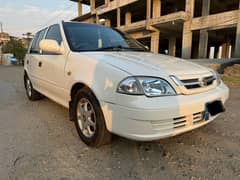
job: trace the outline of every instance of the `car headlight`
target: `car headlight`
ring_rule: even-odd
[[[130,77],[126,79],[125,79],[120,83],[118,87],[117,92],[125,94],[138,95],[143,95],[144,93],[140,84],[138,80],[134,77]]]
[[[119,85],[117,89],[117,92],[125,94],[136,95],[144,95],[144,94],[149,97],[166,96],[176,95],[176,92],[168,82],[160,78],[148,77],[130,77],[128,78],[123,80]]]

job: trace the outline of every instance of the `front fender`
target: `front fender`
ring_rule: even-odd
[[[99,101],[102,101],[115,102],[116,95],[115,95],[117,87],[120,81],[129,75],[127,73],[100,60],[97,60],[86,55],[79,55],[80,53],[77,55],[74,54],[70,55],[69,59],[67,63],[65,71],[68,72],[72,72],[71,77],[68,82],[69,92],[71,92],[71,88],[77,83],[81,83],[89,87],[96,96]],[[71,97],[71,94],[69,94],[69,97]]]

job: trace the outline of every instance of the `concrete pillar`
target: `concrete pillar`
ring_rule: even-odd
[[[206,30],[200,30],[200,34],[199,45],[199,58],[207,58],[208,44],[208,31]]]
[[[109,19],[105,19],[105,26],[110,27],[111,27],[111,20]]]
[[[127,25],[131,24],[131,18],[132,16],[131,12],[126,12],[125,15],[125,25]]]
[[[169,55],[172,56],[176,56],[176,37],[173,37],[169,38]]]
[[[228,47],[227,43],[224,43],[220,46],[222,46],[222,57],[220,58],[228,58],[228,53],[227,55],[228,51],[227,49]]]
[[[120,8],[117,8],[117,27],[120,27],[121,25],[121,12]]]
[[[153,54],[158,54],[159,50],[159,44],[160,32],[153,32],[151,38],[151,52],[155,53]]]
[[[211,45],[209,55],[209,59],[214,59],[215,52],[215,48],[216,47],[212,46]]]
[[[236,58],[240,58],[240,11],[239,9],[238,16],[238,20],[236,34],[235,46],[235,50],[234,57]]]
[[[194,6],[195,0],[185,0],[186,2],[185,10],[189,15],[191,20],[192,16],[193,18],[194,12]]]
[[[99,17],[100,16],[96,15],[96,24],[97,24],[101,23],[99,21]]]
[[[83,12],[83,8],[82,4],[80,0],[78,0],[78,16],[82,16]]]
[[[146,10],[147,15],[146,13],[146,18],[147,20],[151,19],[151,4],[152,0],[147,0],[146,5],[147,5]]]
[[[225,59],[231,58],[231,43],[232,42],[228,41],[227,42],[222,44],[222,58],[227,58]]]
[[[206,16],[209,15],[210,8],[210,4],[211,0],[202,0],[203,4],[202,5],[202,16]]]
[[[192,34],[191,27],[191,23],[194,13],[194,0],[186,0],[186,5],[185,10],[188,14],[189,16],[188,20],[184,22],[183,30],[183,34],[182,49],[182,58],[189,59],[191,58],[192,41]]]
[[[205,29],[202,30],[200,30],[199,48],[198,57],[201,58],[207,58],[208,44],[208,31]],[[202,0],[202,16],[206,16],[209,15],[210,7],[210,1],[212,0]]]
[[[152,6],[153,10],[152,15],[153,18],[157,18],[161,16],[161,0],[153,0],[153,8]]]
[[[90,8],[91,12],[94,12],[95,8],[95,0],[90,0]]]
[[[191,27],[190,23],[192,22],[189,21],[184,23],[183,32],[182,48],[182,58],[189,59],[191,58],[192,41],[192,34]]]
[[[230,57],[231,59],[231,53],[232,47],[231,46],[231,42],[230,39],[227,43],[227,52],[226,52],[228,60]]]

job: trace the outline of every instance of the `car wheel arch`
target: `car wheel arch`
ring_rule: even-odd
[[[94,90],[84,83],[80,82],[75,83],[73,86],[72,86],[70,94],[71,100],[72,101],[74,97],[79,90],[84,88],[88,90],[89,92],[90,93],[96,98],[99,104],[100,106],[100,104],[95,92],[94,91]]]
[[[75,95],[76,95],[78,91],[84,88],[86,88],[89,92],[89,94],[90,92],[92,96],[93,95],[97,101],[97,102],[100,107],[100,103],[99,100],[94,92],[89,86],[84,83],[80,82],[78,82],[74,84],[71,89],[70,94],[69,109],[70,120],[73,121],[74,117],[73,115],[74,115],[73,103]]]

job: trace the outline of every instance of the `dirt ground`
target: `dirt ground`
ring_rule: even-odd
[[[177,137],[153,142],[143,143],[128,140],[120,137],[114,136],[112,144],[96,149],[88,147],[81,142],[77,134],[73,123],[69,121],[68,110],[47,99],[36,102],[29,102],[26,97],[23,85],[23,71],[22,67],[0,67],[0,179],[57,179],[61,180],[76,179],[168,179],[240,179],[240,88],[231,88],[231,96],[226,106],[227,112],[208,125],[196,130]]]
[[[232,76],[232,75],[239,76],[240,78],[240,64],[235,64],[235,65],[228,67],[225,69],[224,70],[224,74]]]

